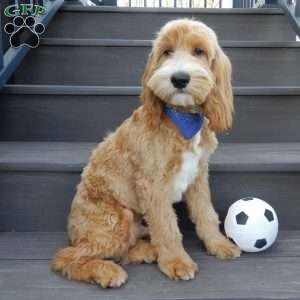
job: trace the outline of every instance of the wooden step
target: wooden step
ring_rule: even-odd
[[[133,111],[140,104],[138,98],[140,91],[139,87],[112,87],[90,86],[60,86],[20,85],[7,85],[2,91],[0,105],[0,140],[9,141],[58,141],[81,142],[99,142],[108,132],[113,130],[121,124]],[[265,87],[261,88],[257,87],[236,87],[235,91],[235,115],[233,129],[224,134],[220,135],[220,140],[226,142],[244,142],[248,143],[263,142],[300,142],[298,131],[300,124],[300,88],[294,87],[282,88]]]
[[[206,255],[201,244],[193,234],[184,234],[184,241],[186,250],[199,265],[200,271],[192,281],[172,281],[168,279],[160,272],[155,264],[149,265],[130,265],[124,266],[129,276],[128,282],[121,288],[104,290],[96,285],[81,283],[68,280],[50,270],[50,260],[57,249],[67,245],[66,234],[61,232],[53,233],[44,232],[38,233],[0,233],[0,259],[1,263],[0,282],[0,298],[7,300],[22,300],[26,299],[35,300],[52,300],[112,299],[134,300],[139,299],[153,299],[167,300],[171,299],[184,300],[190,299],[197,300],[226,300],[230,299],[247,300],[277,300],[281,299],[292,300],[298,299],[300,292],[300,231],[281,231],[275,245],[265,252],[254,254],[244,254],[238,259],[231,261],[222,261]]]
[[[0,211],[0,231],[58,231],[65,230],[67,218],[76,185],[79,181],[80,172],[87,161],[91,150],[95,144],[91,143],[76,143],[0,142],[0,188],[1,192]],[[222,144],[212,158],[210,166],[211,173],[210,180],[215,207],[223,220],[227,210],[231,203],[241,198],[252,195],[266,200],[278,211],[281,229],[300,229],[300,208],[298,204],[300,188],[299,184],[300,176],[300,143],[238,144]],[[182,202],[177,208],[182,226],[187,229],[191,228]]]
[[[151,41],[115,39],[42,39],[39,47],[31,51],[16,72],[10,82],[17,84],[40,84],[63,85],[90,85],[113,86],[135,86],[140,85],[142,75],[150,49]],[[299,66],[300,60],[300,42],[260,42],[238,41],[225,41],[221,43],[233,64],[233,85],[238,86],[299,86],[300,78]]]
[[[295,41],[295,34],[289,24],[286,17],[280,9],[204,9],[140,8],[102,7],[84,8],[80,6],[65,5],[59,12],[48,28],[45,36],[53,38],[111,38],[142,39],[152,39],[157,31],[169,20],[181,18],[193,18],[201,21],[212,27],[217,33],[220,39],[225,40],[243,40],[266,41]]]

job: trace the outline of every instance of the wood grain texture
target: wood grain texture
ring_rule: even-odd
[[[251,10],[232,10],[228,9],[224,10],[178,9],[154,9],[148,8],[145,10],[132,8],[129,10],[125,8],[110,9],[102,8],[95,10],[90,10],[66,7],[58,13],[58,14],[47,30],[46,37],[91,38],[119,38],[121,37],[129,39],[152,39],[161,26],[170,20],[180,18],[194,18],[203,22],[212,27],[217,33],[220,39],[225,40],[250,40],[263,41],[268,40],[281,41],[295,40],[295,34],[287,22],[285,17],[280,10],[265,10],[264,13]],[[80,19],[84,26],[79,25],[77,19]],[[147,26],[136,26],[136,24],[147,24]]]
[[[56,247],[65,245],[65,235],[60,233],[56,234],[43,233],[39,234],[22,234],[23,238],[18,234],[0,234],[0,245],[6,244],[11,245],[10,249],[14,249],[19,244],[24,249],[13,257],[10,252],[6,257],[3,251],[7,253],[7,248],[0,247],[0,262],[1,266],[0,279],[0,298],[7,300],[25,300],[80,299],[131,299],[155,299],[165,300],[169,299],[218,300],[238,299],[242,300],[297,299],[300,293],[299,231],[296,232],[282,232],[276,245],[267,252],[259,254],[243,254],[241,258],[233,261],[221,261],[205,255],[199,242],[192,236],[186,243],[186,248],[193,258],[199,264],[200,272],[193,281],[185,282],[177,282],[171,281],[158,271],[156,265],[129,265],[125,267],[129,275],[128,283],[120,289],[104,290],[97,286],[70,281],[50,271],[48,258],[52,256]],[[39,254],[40,259],[36,259]]]
[[[0,260],[48,260],[52,258],[54,252],[59,248],[68,245],[67,235],[66,232],[0,232]],[[280,231],[276,242],[268,251],[260,253],[259,255],[250,253],[246,254],[247,258],[252,258],[263,259],[266,257],[300,257],[300,232],[296,230],[286,231]],[[196,256],[206,257],[207,255],[201,242],[197,237],[194,231],[187,231],[183,233],[184,240],[184,244],[188,252]]]
[[[1,192],[0,211],[0,231],[54,231],[65,230],[67,218],[72,200],[82,167],[86,164],[90,150],[95,144],[89,143],[12,143],[1,142],[0,147],[0,188]],[[222,220],[223,220],[230,204],[237,199],[251,195],[264,199],[272,205],[278,213],[281,229],[300,229],[300,205],[295,205],[299,200],[300,187],[299,182],[299,152],[299,143],[289,144],[225,144],[220,147],[216,154],[212,157],[210,182],[214,204]],[[192,229],[183,203],[177,206],[177,211],[183,228]]]
[[[149,46],[118,46],[74,45],[59,45],[42,45],[30,52],[15,74],[12,83],[27,84],[57,84],[82,85],[127,86],[134,86],[139,85],[148,54],[150,50]],[[243,48],[237,45],[233,46],[224,47],[225,52],[227,53],[233,64],[233,82],[235,86],[298,86],[300,79],[300,74],[298,68],[298,63],[300,59],[300,45],[289,47],[288,44],[284,46],[270,48],[262,42],[260,46]],[[255,67],[249,68],[250,65]]]
[[[203,13],[207,14],[220,15],[233,15],[237,14],[246,15],[282,15],[285,13],[279,8],[262,8],[258,9],[240,8],[229,9],[227,8],[216,9],[206,8],[177,8],[175,9],[171,7],[152,8],[150,7],[122,7],[104,6],[88,7],[84,7],[80,5],[75,0],[75,4],[71,2],[62,6],[60,11],[66,11],[94,13],[103,12],[113,12],[118,13],[122,12],[131,13],[149,13],[151,14],[155,12],[161,14],[168,13],[172,14],[175,12],[182,14],[189,12]]]
[[[31,172],[29,171],[9,172],[0,172],[0,188],[1,192],[0,211],[0,231],[59,231],[66,230],[66,224],[72,199],[74,195],[76,186],[80,179],[79,173]],[[294,203],[298,203],[300,190],[298,173],[277,173],[267,172],[263,173],[251,172],[211,172],[210,181],[214,205],[220,216],[223,221],[229,206],[235,201],[246,196],[254,196],[264,199],[272,205],[278,213],[280,221],[280,228],[289,230],[300,229],[300,206]],[[189,229],[193,228],[188,219],[184,202],[174,207],[176,207],[181,227]]]
[[[75,193],[75,188],[80,179],[79,173],[32,172],[28,171],[22,172],[0,172],[0,187],[1,191],[0,212],[0,231],[58,231],[65,230],[67,225],[67,220],[70,209],[71,202]]]
[[[0,142],[0,171],[33,171],[56,172],[80,172],[87,162],[91,151],[97,144],[91,143],[41,142]],[[216,152],[211,159],[210,170],[214,172],[287,172],[300,172],[300,143],[226,143],[220,144]]]
[[[80,142],[97,142],[103,139],[107,132],[112,131],[126,119],[139,104],[138,95],[138,88],[124,89],[118,88],[114,89],[91,87],[74,88],[70,87],[64,89],[60,86],[56,87],[39,87],[21,86],[17,88],[7,88],[5,93],[1,94],[0,109],[0,140],[13,141],[57,141]],[[300,142],[300,136],[297,131],[300,123],[300,90],[286,89],[273,91],[274,95],[269,91],[269,95],[258,95],[265,93],[264,89],[236,90],[235,103],[235,114],[233,128],[229,131],[219,136],[222,142],[259,142],[263,143],[270,142]],[[257,95],[246,95],[251,92]]]
[[[137,86],[129,86],[125,87],[117,86],[104,86],[64,85],[36,85],[32,84],[28,85],[18,84],[7,84],[2,88],[1,93],[6,94],[16,94],[61,95],[84,95],[91,96],[89,95],[100,96],[108,95],[129,96],[139,96],[141,92],[141,87]],[[289,96],[300,95],[300,87],[294,86],[290,87],[278,86],[274,87],[270,86],[253,86],[249,87],[237,86],[232,88],[235,96]]]

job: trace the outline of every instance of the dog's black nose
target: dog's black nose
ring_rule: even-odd
[[[171,80],[172,83],[175,88],[181,89],[186,87],[190,80],[190,75],[184,72],[177,72],[172,75]]]

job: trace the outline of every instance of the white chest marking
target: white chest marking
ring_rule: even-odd
[[[183,153],[182,161],[182,165],[180,170],[175,176],[173,180],[173,190],[171,195],[171,199],[172,203],[181,202],[183,194],[187,189],[192,182],[193,182],[197,175],[199,170],[199,162],[203,154],[203,150],[200,145],[201,137],[201,129],[193,138],[193,145],[191,149]]]

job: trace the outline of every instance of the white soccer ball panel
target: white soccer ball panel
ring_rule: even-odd
[[[243,251],[250,252],[257,252],[265,250],[273,244],[276,239],[278,232],[278,218],[273,208],[269,204],[262,200],[257,198],[243,198],[246,199],[252,199],[246,201],[242,199],[237,201],[231,205],[225,220],[225,231],[228,237],[232,238],[235,242]]]

